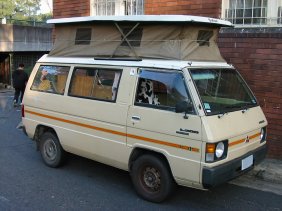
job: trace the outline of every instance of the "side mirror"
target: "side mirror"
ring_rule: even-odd
[[[192,111],[193,109],[193,108],[192,104],[186,101],[180,101],[182,102],[178,102],[175,107],[175,112],[178,113],[183,113],[183,112],[185,113],[184,118],[184,119],[188,119],[187,114],[187,113]]]

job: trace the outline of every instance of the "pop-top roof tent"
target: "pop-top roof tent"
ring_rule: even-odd
[[[180,15],[143,15],[139,16],[98,16],[52,19],[47,21],[47,23],[55,24],[56,39],[53,48],[48,56],[85,57],[89,57],[109,59],[123,58],[132,59],[152,58],[163,59],[170,59],[190,61],[224,61],[220,54],[216,41],[220,27],[224,26],[227,27],[233,26],[230,22],[212,18]]]

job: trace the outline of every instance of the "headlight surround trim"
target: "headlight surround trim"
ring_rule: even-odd
[[[206,163],[212,163],[221,160],[225,159],[227,157],[228,147],[228,140],[223,140],[225,141],[220,141],[216,143],[206,143],[206,154],[205,159]],[[214,150],[210,150],[212,145]]]
[[[264,143],[262,142],[266,141],[266,136],[267,134],[266,127],[262,127],[264,128],[261,128],[260,135],[260,143]]]

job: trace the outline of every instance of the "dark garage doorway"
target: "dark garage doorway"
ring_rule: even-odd
[[[10,58],[9,54],[0,54],[0,83],[6,84],[10,84]]]

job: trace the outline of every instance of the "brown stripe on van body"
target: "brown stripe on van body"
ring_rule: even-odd
[[[83,127],[100,131],[117,135],[128,137],[143,141],[158,144],[172,147],[186,150],[194,152],[198,152],[201,151],[197,148],[192,147],[188,146],[181,145],[169,142],[153,139],[141,136],[134,135],[132,134],[128,134],[121,132],[104,128],[94,126],[69,120],[40,113],[28,110],[25,110],[25,112],[31,114],[42,117],[46,118],[51,119],[62,122],[79,126]]]
[[[238,144],[244,143],[246,140],[246,138],[241,139],[236,141],[234,141],[228,144],[229,147],[231,147]],[[261,133],[257,133],[251,136],[249,136],[249,140],[253,139],[261,135],[259,134]]]

